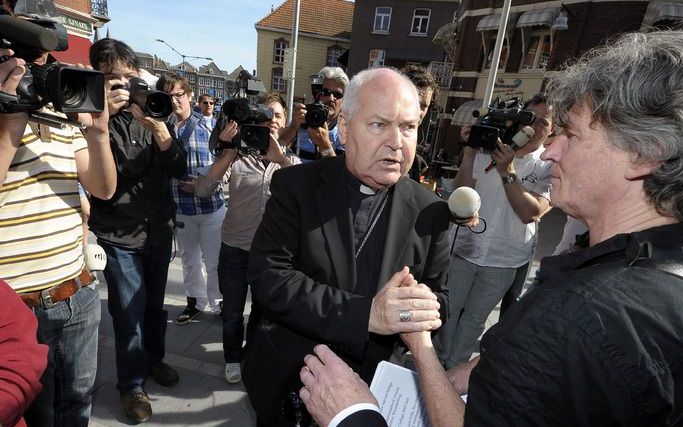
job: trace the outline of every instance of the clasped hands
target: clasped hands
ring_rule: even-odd
[[[416,281],[406,266],[400,271],[395,273],[373,299],[368,331],[385,335],[400,333],[401,337],[412,350],[417,346],[431,346],[430,331],[440,327],[439,304],[436,297],[429,287]],[[323,427],[327,426],[334,417],[343,410],[355,404],[367,403],[377,406],[377,401],[370,391],[366,383],[340,358],[325,345],[319,345],[314,348],[314,353],[304,357],[305,366],[299,371],[303,386],[300,391],[300,396],[313,418]]]

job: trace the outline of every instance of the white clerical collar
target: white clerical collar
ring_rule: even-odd
[[[374,195],[378,192],[373,189],[361,183],[360,186],[360,192],[365,195]]]

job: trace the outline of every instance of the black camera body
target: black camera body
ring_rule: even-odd
[[[22,78],[17,89],[17,95],[13,96],[0,92],[0,113],[26,112],[39,110],[43,106],[51,102],[55,109],[64,113],[99,112],[103,111],[104,105],[104,74],[96,71],[52,63],[45,65],[28,64],[28,70]]]
[[[478,149],[482,149],[486,152],[491,152],[496,149],[496,144],[499,137],[505,145],[511,145],[513,136],[517,133],[519,126],[531,125],[535,119],[535,115],[532,111],[524,110],[520,102],[519,98],[515,97],[505,101],[497,100],[489,106],[489,110],[476,124],[471,127],[471,131],[466,145]],[[473,116],[478,118],[478,111],[474,111]]]
[[[26,61],[28,70],[21,79],[15,96],[0,91],[0,113],[32,112],[51,102],[55,109],[64,113],[101,112],[104,107],[104,74],[96,71],[53,63],[44,65],[32,64],[43,52],[55,50],[67,50],[66,30],[60,23],[22,20],[8,15],[0,15],[0,47],[13,49],[16,56]]]
[[[329,113],[330,108],[323,104],[318,101],[312,103],[305,106],[307,111],[305,117],[305,122],[303,126],[305,128],[309,127],[314,128],[318,128],[323,126],[327,120]]]
[[[130,103],[138,105],[148,117],[166,119],[173,111],[173,106],[170,94],[161,91],[151,90],[146,81],[138,77],[129,78],[127,85],[120,85],[112,86],[111,90],[124,89],[129,91],[129,95]]]
[[[273,110],[261,104],[254,106],[250,105],[246,98],[226,100],[221,109],[221,114],[210,136],[209,146],[212,153],[219,155],[224,149],[231,148],[235,148],[244,153],[251,154],[266,154],[270,145],[270,127],[258,124],[271,120],[273,116]],[[239,126],[240,130],[231,142],[226,142],[219,139],[219,135],[223,130],[230,120],[234,120]]]

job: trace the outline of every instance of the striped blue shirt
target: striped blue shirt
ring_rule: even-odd
[[[200,174],[200,168],[204,168],[212,164],[216,158],[209,152],[209,140],[211,131],[205,122],[198,117],[193,115],[186,121],[185,125],[178,129],[178,137],[182,142],[187,154],[187,176],[180,180],[188,180]],[[177,206],[177,213],[185,215],[195,215],[212,213],[225,204],[223,197],[222,185],[218,186],[216,190],[210,197],[200,198],[191,193],[187,193],[178,187],[178,180],[172,178],[171,183],[172,194]],[[189,135],[185,135],[188,126],[193,126],[194,130]]]

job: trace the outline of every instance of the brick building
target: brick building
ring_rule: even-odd
[[[625,32],[636,31],[646,31],[652,27],[674,25],[683,18],[683,2],[670,0],[625,0],[621,1],[605,0],[565,0],[561,1],[513,0],[507,25],[493,97],[500,96],[503,100],[517,95],[525,99],[544,89],[546,78],[558,72],[565,61],[578,57],[591,48],[601,44]],[[479,108],[484,95],[504,0],[463,0],[457,14],[458,18],[455,30],[456,46],[452,51],[454,65],[445,114],[441,115],[439,138],[436,142],[437,147],[444,146],[451,155],[459,150],[459,126],[473,121],[471,113],[474,108]]]
[[[61,62],[70,63],[78,63],[89,64],[88,55],[92,37],[97,29],[109,21],[106,0],[55,0],[56,7],[61,16],[61,23],[66,27],[68,35],[68,50],[59,52],[53,52],[51,55]]]
[[[309,76],[316,73],[324,66],[340,66],[339,58],[348,50],[350,43],[354,3],[346,0],[301,0],[297,52],[297,60],[294,98],[298,101],[303,101],[310,92]],[[287,0],[255,24],[257,35],[257,75],[264,83],[267,90],[277,91],[284,95],[287,90],[288,81],[283,76],[285,61],[285,50],[292,47],[291,37],[295,0]]]
[[[456,12],[461,0],[414,0],[409,2],[402,0],[366,0],[356,2],[353,17],[353,25],[347,70],[350,77],[363,69],[384,66],[389,66],[399,69],[410,64],[425,66],[434,76],[445,94],[437,100],[438,104],[431,107],[429,116],[422,123],[419,130],[420,142],[432,141],[436,136],[437,116],[444,110],[451,78],[452,64],[442,45],[432,41],[438,33],[443,32],[442,28],[452,23],[457,17]]]

